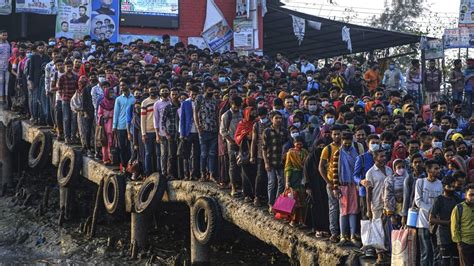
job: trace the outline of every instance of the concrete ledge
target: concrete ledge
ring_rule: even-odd
[[[163,201],[171,201],[186,202],[191,205],[198,197],[206,196],[214,198],[219,204],[221,208],[223,218],[266,243],[274,246],[282,252],[294,260],[299,261],[301,265],[338,265],[344,262],[349,255],[355,251],[349,248],[342,248],[328,242],[315,239],[314,236],[307,236],[303,231],[293,228],[286,223],[277,220],[272,216],[268,212],[265,208],[257,208],[250,204],[244,204],[241,199],[236,199],[230,196],[229,191],[220,190],[217,185],[210,183],[203,183],[192,181],[172,181],[168,183],[168,189]]]

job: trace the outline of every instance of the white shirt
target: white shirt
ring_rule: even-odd
[[[383,204],[384,182],[385,179],[393,174],[392,170],[389,167],[385,166],[385,175],[375,164],[367,171],[366,175],[366,179],[370,182],[370,186],[372,189],[372,198],[371,203],[372,207],[373,219],[381,218],[383,211]]]
[[[417,179],[415,187],[415,195],[414,200],[416,205],[419,209],[417,222],[416,227],[419,228],[429,228],[429,213],[432,206],[436,198],[443,193],[443,187],[441,181],[437,179],[433,182],[428,181],[426,177],[422,179]]]

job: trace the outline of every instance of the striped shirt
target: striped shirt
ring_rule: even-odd
[[[158,98],[154,99],[153,99],[149,97],[142,102],[141,109],[141,123],[140,121],[141,129],[141,133],[142,135],[146,135],[146,133],[153,133],[155,132],[154,123],[154,117],[153,108],[154,104],[158,101]]]
[[[68,76],[67,72],[64,76],[63,74],[59,79],[58,84],[58,91],[62,101],[70,101],[72,97],[78,88],[78,76],[72,73],[71,74],[72,77],[68,77]]]

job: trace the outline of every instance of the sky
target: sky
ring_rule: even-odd
[[[333,0],[334,4],[330,4],[328,0],[281,0],[288,8],[313,15],[339,20],[343,20],[355,24],[369,25],[371,17],[379,15],[383,12],[385,0]],[[427,27],[431,25],[441,26],[443,28],[449,28],[456,27],[460,3],[460,0],[425,0],[424,6],[427,10],[417,21],[420,27]],[[438,38],[442,36],[442,30],[433,30],[429,35]]]

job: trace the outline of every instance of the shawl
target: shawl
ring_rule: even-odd
[[[391,158],[391,159],[387,165],[388,167],[392,167],[393,163],[396,159],[406,159],[407,157],[407,150],[406,146],[403,142],[399,141],[397,141],[394,143],[394,147],[392,151]]]
[[[78,82],[78,87],[77,92],[80,94],[82,94],[84,88],[88,85],[89,81],[87,77],[87,76],[82,75],[84,76],[80,76]]]
[[[304,163],[308,155],[308,151],[305,149],[298,150],[295,148],[291,148],[287,153],[284,171],[285,172],[285,176],[291,176],[291,172],[294,171],[303,171]]]
[[[352,145],[349,150],[347,150],[343,147],[340,148],[339,153],[339,158],[338,171],[339,179],[341,184],[347,184],[354,183],[353,178],[354,168],[356,159],[359,154],[358,153],[355,147]]]
[[[236,131],[234,137],[236,144],[240,146],[245,137],[247,137],[252,131],[255,120],[250,120],[251,118],[250,119],[251,112],[255,109],[252,107],[246,107],[243,112],[243,119],[237,124]]]
[[[114,90],[111,88],[109,88],[105,94],[105,95],[100,103],[100,106],[104,109],[108,111],[110,111],[114,109],[115,102],[115,98],[108,98],[108,94],[110,90]]]

